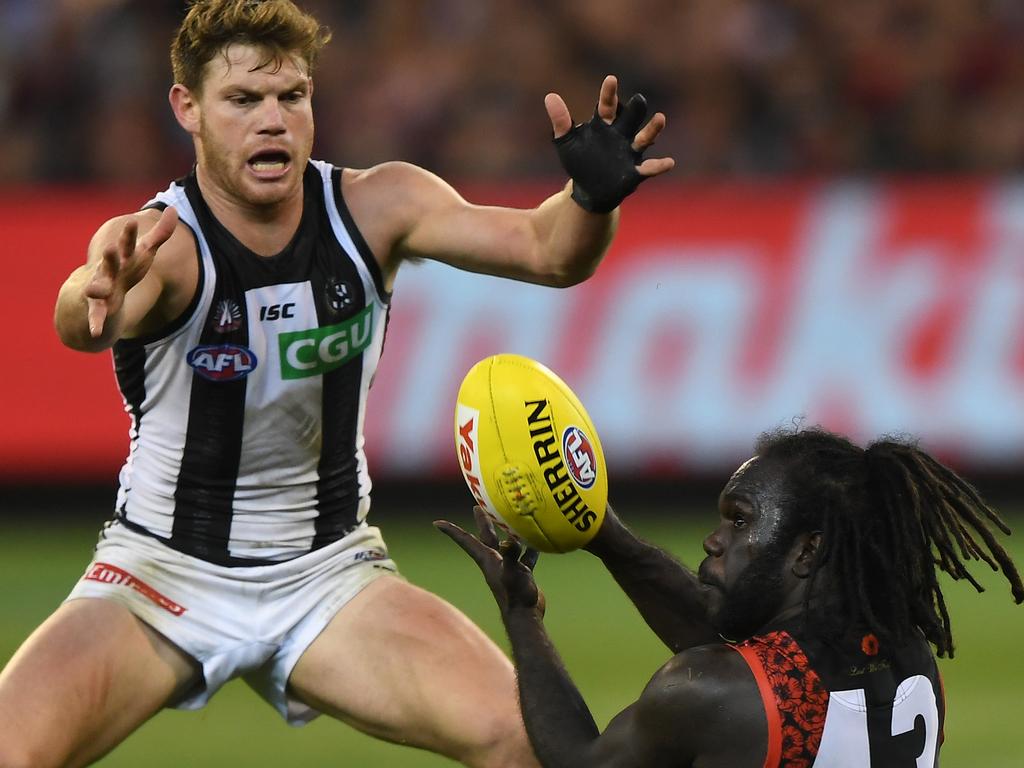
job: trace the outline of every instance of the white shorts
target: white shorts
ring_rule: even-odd
[[[101,598],[119,602],[201,664],[205,681],[174,706],[180,709],[200,709],[223,684],[239,675],[292,725],[304,725],[320,713],[286,694],[287,681],[300,656],[336,614],[357,593],[381,575],[398,573],[377,528],[363,524],[339,541],[281,564],[247,567],[222,567],[173,550],[153,538],[130,530],[116,522],[107,526],[98,544],[92,562],[67,599]]]

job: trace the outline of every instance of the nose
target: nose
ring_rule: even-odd
[[[277,99],[273,97],[268,97],[262,103],[260,113],[260,127],[258,132],[262,135],[279,135],[287,131],[281,106]]]
[[[714,531],[705,537],[702,544],[704,552],[710,556],[717,557],[721,555],[724,550],[721,542],[717,535],[717,531]]]

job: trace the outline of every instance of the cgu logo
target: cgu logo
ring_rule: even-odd
[[[568,426],[563,433],[562,446],[567,468],[574,481],[583,489],[588,489],[592,487],[596,480],[597,467],[595,453],[590,441],[582,430],[575,426]]]
[[[249,348],[239,345],[225,344],[221,345],[201,345],[190,350],[185,361],[194,369],[196,373],[207,380],[219,382],[236,380],[245,377],[257,367],[258,361],[255,354]]]
[[[281,333],[278,338],[282,378],[287,380],[304,378],[324,374],[336,369],[365,350],[372,340],[373,323],[372,308],[368,306],[350,319],[334,325],[301,331]]]

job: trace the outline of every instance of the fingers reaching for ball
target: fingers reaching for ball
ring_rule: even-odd
[[[539,559],[539,551],[531,547],[527,546],[518,561],[532,572],[534,569]]]
[[[456,524],[446,520],[435,520],[432,525],[454,541],[482,567],[488,559],[494,559],[492,554],[498,554],[501,560],[507,559],[522,563],[531,571],[537,562],[539,554],[536,550],[527,546],[513,533],[506,530],[506,539],[500,539],[492,516],[479,506],[475,506],[473,510],[478,532],[476,537]]]
[[[492,519],[481,507],[474,507],[474,513],[479,533],[476,537],[450,521],[437,520],[433,523],[435,527],[450,538],[473,559],[484,575],[486,581],[503,613],[513,608],[520,607],[535,610],[543,617],[545,602],[533,578],[532,572],[540,554],[512,534],[500,540]]]
[[[480,541],[492,549],[497,549],[499,539],[494,524],[493,520],[481,506],[477,505],[473,508],[474,517],[478,528]]]

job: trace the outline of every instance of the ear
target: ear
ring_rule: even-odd
[[[182,84],[176,83],[171,87],[168,98],[175,117],[184,130],[193,135],[199,134],[200,124],[200,107],[197,95]]]
[[[793,574],[799,579],[808,579],[819,556],[822,539],[821,531],[816,531],[801,536],[798,540],[799,544],[799,550],[792,567]]]

